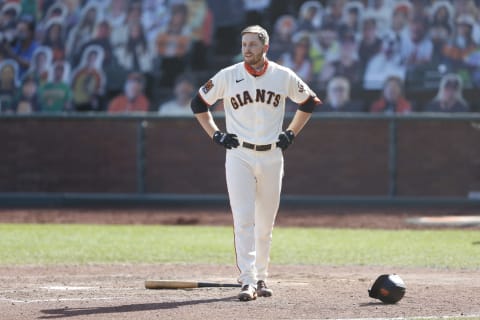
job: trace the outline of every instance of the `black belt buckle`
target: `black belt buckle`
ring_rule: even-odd
[[[247,142],[243,142],[242,145],[244,147],[250,149],[255,150],[255,145]]]
[[[244,147],[252,150],[261,151],[266,151],[270,150],[272,146],[271,144],[267,145],[257,145],[246,142],[243,142],[242,145]]]
[[[257,151],[267,151],[271,149],[271,144],[267,145],[257,145],[256,148]]]

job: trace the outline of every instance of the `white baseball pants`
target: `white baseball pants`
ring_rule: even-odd
[[[226,180],[234,223],[234,235],[237,264],[240,271],[239,283],[256,285],[257,280],[267,280],[273,227],[279,206],[284,164],[281,148],[274,148],[268,151],[257,151],[240,147],[235,149],[227,150],[226,161]]]

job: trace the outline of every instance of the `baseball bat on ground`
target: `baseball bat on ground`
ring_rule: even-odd
[[[224,283],[210,282],[186,281],[172,280],[145,280],[145,289],[183,289],[192,288],[213,287],[241,287],[241,284]]]

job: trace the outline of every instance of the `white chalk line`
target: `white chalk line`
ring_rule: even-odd
[[[0,301],[4,301],[10,303],[26,303],[24,304],[32,303],[53,302],[65,302],[82,301],[111,300],[115,300],[122,299],[119,297],[93,297],[89,298],[64,298],[44,299],[40,299],[26,300],[28,299],[20,300],[16,299],[0,298]]]
[[[112,291],[131,291],[136,289],[143,290],[142,288],[132,287],[128,288],[108,287],[82,287],[60,286],[49,286],[37,287],[32,286],[32,288],[11,289],[7,290],[0,290],[0,295],[24,292],[31,292],[35,289],[40,289],[48,291],[89,291],[93,290]]]
[[[100,287],[95,287],[77,286],[46,286],[44,287],[40,287],[40,289],[53,290],[62,291],[89,290],[100,289]]]
[[[349,318],[335,319],[338,320],[417,320],[438,319],[459,319],[457,318],[466,319],[480,319],[480,314],[472,314],[470,315],[462,315],[440,316],[439,315],[433,316],[428,316],[406,317],[402,317],[384,318],[386,317],[380,318]]]
[[[72,298],[62,298],[40,299],[15,299],[3,297],[0,296],[0,302],[2,301],[10,303],[29,303],[52,302],[77,301],[104,300],[115,300],[122,299],[119,297],[94,297]],[[39,287],[39,289],[50,291],[86,291],[97,290],[101,287],[91,287],[69,286],[48,286],[44,287]],[[22,289],[18,290],[12,290],[0,292],[3,294],[8,294],[22,292],[31,292],[33,289]],[[131,291],[131,288],[110,288],[115,291],[126,290]],[[108,290],[108,288],[102,288],[102,290]]]

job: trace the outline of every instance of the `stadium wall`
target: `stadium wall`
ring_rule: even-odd
[[[224,151],[209,140],[194,118],[163,118],[155,116],[115,116],[99,115],[33,116],[9,116],[0,118],[0,193],[54,193],[133,194],[174,194],[195,195],[226,194],[224,167]],[[480,115],[422,115],[400,116],[346,115],[315,115],[285,155],[286,160],[284,186],[284,195],[335,197],[340,196],[365,197],[468,197],[469,193],[480,190]],[[223,117],[218,121],[223,128]]]

